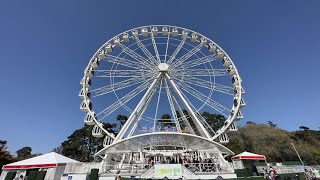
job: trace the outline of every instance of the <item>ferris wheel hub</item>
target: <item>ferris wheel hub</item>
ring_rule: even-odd
[[[162,71],[167,71],[169,67],[170,66],[166,63],[160,63],[158,66],[159,70]]]

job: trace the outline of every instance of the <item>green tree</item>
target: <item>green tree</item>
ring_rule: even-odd
[[[57,147],[52,150],[52,152],[55,152],[59,154],[62,154],[63,147],[61,145]]]
[[[31,157],[32,156],[31,151],[32,153],[32,148],[28,146],[27,146],[25,147],[24,147],[16,151],[17,155],[17,158],[20,160],[26,159]]]
[[[128,119],[128,117],[124,115],[118,115],[116,118],[116,119],[119,123],[119,131],[121,129]]]
[[[177,110],[176,113],[179,119],[180,118],[184,116],[187,120],[195,134],[200,135],[200,134],[197,128],[196,127],[196,126],[192,119],[187,110],[184,109],[182,110],[183,114],[182,116]],[[181,121],[180,124],[181,128],[183,129],[187,127],[186,123],[185,125],[184,122]],[[196,114],[198,115],[197,112]]]
[[[311,128],[304,126],[300,126],[299,129],[305,130],[309,130]]]
[[[14,162],[15,159],[12,156],[8,150],[7,152],[7,146],[6,148],[7,141],[3,140],[0,140],[0,170],[1,170],[3,165]]]
[[[278,124],[274,124],[272,121],[268,121],[267,124],[271,127],[275,128],[277,125]]]
[[[161,117],[161,119],[157,121],[157,125],[160,125],[161,130],[164,130],[164,128],[169,127],[173,126],[172,125],[172,123],[171,116],[168,114],[163,114]]]
[[[206,111],[202,113],[202,116],[213,130],[215,130],[215,131],[219,129],[223,126],[226,119],[225,116],[224,116],[220,114],[212,114],[208,112],[206,112]]]
[[[92,132],[93,126],[91,126],[85,125],[84,127],[76,130],[69,136],[67,140],[63,142],[60,146],[54,149],[53,151],[61,153],[61,154],[76,160],[84,162],[88,162],[93,160],[93,157],[95,153],[103,147],[103,138],[96,138],[92,136]],[[105,129],[112,133],[116,133],[115,129],[117,125],[116,124],[104,123],[103,125]]]
[[[27,146],[25,147],[24,147],[20,149],[17,152],[16,150],[17,156],[16,160],[18,161],[34,157],[41,155],[43,154],[39,153],[32,154],[32,148],[28,146]]]
[[[247,121],[246,124],[256,124],[256,123],[251,121]]]

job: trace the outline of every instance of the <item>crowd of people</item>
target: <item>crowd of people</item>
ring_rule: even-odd
[[[307,179],[316,180],[320,180],[319,170],[318,169],[314,167],[309,167],[311,168],[305,168],[304,171],[305,169],[305,174]]]
[[[220,169],[219,162],[218,164],[218,159],[214,157],[212,158],[203,158],[199,157],[181,156],[165,157],[161,156],[163,157],[149,157],[147,160],[148,165],[151,166],[155,164],[182,164],[186,166],[187,168],[190,167],[201,167],[205,170],[209,168],[208,167],[204,165],[213,164],[212,168],[215,169]],[[258,174],[264,176],[265,179],[270,180],[280,180],[280,176],[275,167],[269,166],[270,167],[263,168],[263,173]],[[309,180],[320,180],[319,170],[317,168],[311,167],[308,169],[305,168],[304,177]],[[295,177],[285,176],[281,177],[285,180],[297,180],[304,179],[297,172],[294,176]]]
[[[157,158],[155,162],[153,157],[147,159],[148,166],[151,166],[155,164],[181,164],[193,172],[215,172],[222,171],[222,167],[220,165],[217,160],[217,158],[205,158],[197,157],[193,158],[183,157],[165,157]]]
[[[184,156],[185,157],[178,156],[180,157],[163,157],[157,158],[157,160],[156,161],[154,157],[149,157],[147,161],[149,165],[158,164],[189,164],[196,163],[194,164],[203,163],[217,163],[217,158],[206,158],[196,157],[192,158]]]
[[[305,170],[304,175],[307,180],[320,180],[320,177],[319,172],[317,168],[306,168],[305,167],[304,172]],[[268,167],[270,168],[264,168],[264,174],[265,179],[270,180],[278,180],[280,179],[280,175],[279,177],[278,173],[274,167],[270,166]],[[301,179],[301,178],[297,172],[293,178],[293,180],[297,180]],[[287,176],[284,176],[284,180],[291,180],[291,177]]]

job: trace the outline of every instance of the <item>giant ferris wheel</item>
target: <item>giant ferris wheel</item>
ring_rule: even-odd
[[[219,143],[228,143],[227,132],[238,130],[235,122],[243,118],[240,109],[246,104],[242,98],[244,91],[242,87],[242,81],[235,65],[226,52],[217,44],[200,33],[182,27],[163,25],[152,25],[135,28],[121,33],[112,38],[100,47],[92,57],[84,71],[84,76],[81,81],[82,88],[79,95],[83,100],[79,108],[86,113],[84,122],[89,125],[94,125],[92,135],[98,138],[104,137],[104,148],[97,152],[101,157],[118,152],[125,153],[136,151],[142,151],[146,153],[168,149],[177,151],[206,149],[210,148],[222,152],[233,153]],[[116,136],[103,126],[104,122],[114,123],[118,114],[125,114],[128,118]],[[222,115],[226,118],[213,128],[211,123],[203,116],[203,111]]]

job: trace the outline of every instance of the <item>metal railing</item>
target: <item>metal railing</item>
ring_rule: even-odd
[[[285,165],[281,166],[271,166],[276,170],[277,174],[281,174],[294,173],[299,173],[304,172],[304,166],[302,165],[288,166]],[[268,166],[258,166],[256,167],[258,172],[258,173],[265,174],[265,173],[269,173],[270,169],[270,167]]]
[[[74,164],[69,164],[67,165],[64,173],[68,174],[83,173],[90,173],[91,169],[99,169],[99,173],[103,173],[117,175],[115,174],[124,175],[137,175],[141,174],[145,172],[153,166],[150,164],[139,164],[141,163],[135,164],[119,164],[107,165],[101,166],[101,163],[76,163]],[[225,167],[218,163],[183,163],[185,164],[181,164],[187,168],[190,172],[197,174],[223,173],[228,173],[233,172],[227,167]]]
[[[183,165],[189,170],[194,173],[197,174],[215,173],[229,173],[231,172],[229,168],[224,168],[226,167],[221,166],[221,164],[217,163],[184,163]]]
[[[115,165],[105,165],[102,167],[103,173],[112,174],[125,174],[136,175],[141,174],[148,170],[150,167],[151,169],[151,165],[147,164],[117,164]]]
[[[67,164],[67,165],[64,172],[66,174],[86,174],[90,173],[91,169],[99,169],[99,171],[101,167],[101,163],[69,163],[71,164]]]

